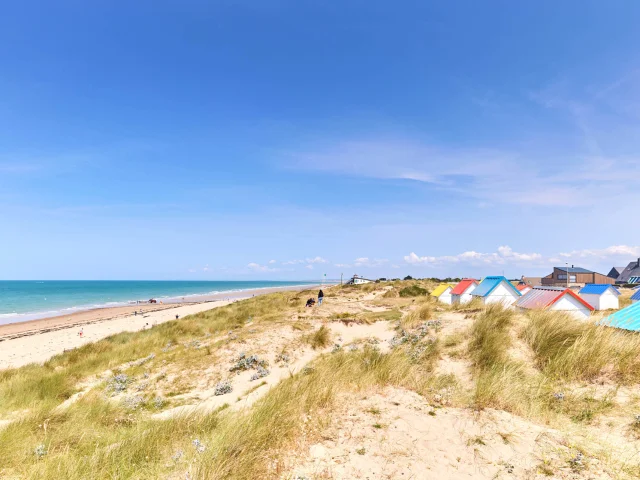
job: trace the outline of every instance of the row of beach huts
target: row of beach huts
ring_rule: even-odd
[[[476,298],[484,304],[500,303],[523,310],[539,309],[565,312],[580,320],[588,319],[595,310],[618,310],[602,320],[600,323],[629,330],[640,331],[640,286],[631,297],[632,304],[618,311],[620,292],[613,284],[587,284],[577,292],[569,288],[554,286],[531,286],[525,282],[513,283],[503,276],[490,276],[480,280],[466,278],[457,283],[443,283],[437,286],[430,295],[445,304],[465,304]]]

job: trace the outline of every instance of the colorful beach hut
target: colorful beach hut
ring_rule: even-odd
[[[520,291],[521,295],[526,295],[532,288],[531,286],[525,283],[520,283],[515,287]]]
[[[631,296],[631,299],[632,303],[635,303],[640,301],[640,289],[636,289],[635,293]]]
[[[579,296],[597,310],[619,309],[619,300],[620,292],[613,285],[607,284],[588,284],[579,291]]]
[[[571,289],[559,287],[541,287],[534,288],[516,302],[515,306],[520,309],[525,310],[540,309],[545,310],[565,312],[577,319],[582,320],[589,318],[594,309],[594,307],[588,303]]]
[[[438,299],[440,302],[451,305],[452,301],[452,291],[455,284],[446,283],[442,283],[433,290],[430,295]]]
[[[472,300],[472,293],[479,283],[476,279],[463,279],[452,289],[452,303],[457,304],[455,303],[465,304]]]
[[[521,294],[517,288],[503,276],[489,276],[484,278],[471,294],[473,298],[478,298],[485,304],[498,303],[502,303],[506,306],[510,306],[520,298]]]
[[[640,331],[640,302],[636,300],[636,302],[606,317],[599,322],[598,324],[613,327],[633,331]]]

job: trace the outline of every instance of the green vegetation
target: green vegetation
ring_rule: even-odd
[[[408,286],[401,289],[398,293],[400,297],[412,297],[425,296],[429,294],[427,289],[423,288],[416,284]]]

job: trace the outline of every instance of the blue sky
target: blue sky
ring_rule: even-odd
[[[572,263],[602,271],[639,257],[637,207],[640,194],[640,3],[632,1],[444,2],[400,1],[244,1],[36,2],[27,0],[4,5],[0,25],[0,279],[312,279],[357,273],[367,276],[442,276],[546,274],[553,264]]]

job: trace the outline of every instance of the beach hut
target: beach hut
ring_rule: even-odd
[[[588,284],[579,291],[579,296],[597,310],[619,309],[619,300],[620,292],[614,286],[607,284]]]
[[[452,303],[456,303],[465,304],[472,300],[472,296],[471,294],[477,286],[479,282],[474,279],[462,279],[453,289],[451,293],[452,295]]]
[[[446,283],[442,283],[436,287],[430,295],[436,298],[441,302],[450,305],[452,302],[452,291],[455,284]]]
[[[520,283],[515,287],[520,291],[521,295],[526,295],[532,288],[531,286],[525,283]]]
[[[587,319],[594,310],[594,307],[570,289],[559,287],[541,287],[534,288],[516,302],[515,306],[520,309],[525,310],[538,309],[565,312],[580,320]]]
[[[640,302],[636,301],[636,302],[606,317],[599,322],[598,324],[633,331],[640,331]]]
[[[498,303],[502,303],[506,306],[510,306],[520,298],[521,294],[517,288],[503,276],[488,276],[483,279],[477,287],[473,290],[471,294],[473,298],[480,298],[484,304]]]
[[[631,296],[631,302],[634,303],[639,302],[640,300],[640,289],[636,289],[635,293]]]

